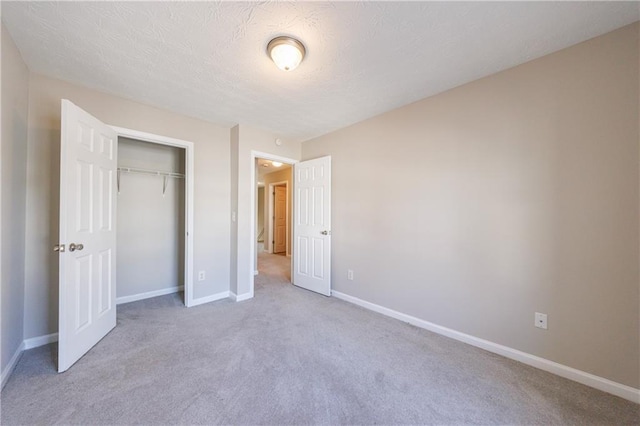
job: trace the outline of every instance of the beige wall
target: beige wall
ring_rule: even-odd
[[[637,388],[640,384],[639,239],[639,107],[639,52],[637,23],[617,31],[304,143],[303,160],[331,154],[333,171],[333,289],[450,328],[517,349]],[[549,329],[545,331],[533,327],[535,311],[549,314]],[[355,281],[347,281],[347,269],[354,269]]]
[[[57,258],[50,249],[58,239],[58,205],[60,130],[60,99],[66,98],[104,122],[109,124],[193,142],[195,151],[194,220],[194,271],[206,270],[206,281],[194,281],[194,299],[229,290],[229,242],[230,234],[228,216],[230,199],[229,144],[229,129],[177,114],[39,75],[31,75],[29,91],[29,132],[28,141],[26,263],[25,309],[25,338],[57,332],[58,300]]]
[[[3,376],[9,362],[23,342],[24,319],[25,213],[26,205],[25,196],[26,192],[28,91],[29,71],[3,23],[1,29],[1,144],[0,148],[1,164],[1,213],[1,264],[0,268],[1,282],[1,340],[0,366]]]
[[[292,173],[292,167],[288,167],[288,168],[264,175],[264,181],[266,190],[264,196],[264,202],[265,206],[264,213],[265,235],[265,249],[270,246],[272,250],[272,243],[273,238],[269,233],[269,221],[273,221],[269,216],[269,198],[271,195],[268,190],[269,188],[269,184],[286,181],[288,186],[288,193],[287,197],[288,201],[288,209],[287,214],[288,218],[287,229],[288,234],[287,255],[291,256],[292,244],[292,220],[293,198]]]

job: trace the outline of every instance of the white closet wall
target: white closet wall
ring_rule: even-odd
[[[120,301],[132,299],[137,295],[148,295],[165,290],[176,289],[184,284],[184,179],[169,178],[163,196],[163,177],[154,175],[121,172],[117,208],[117,297]],[[122,138],[118,139],[118,168],[126,167],[171,172],[184,173],[184,151],[183,149]]]

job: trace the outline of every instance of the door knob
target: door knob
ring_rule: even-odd
[[[61,252],[59,253],[65,252],[65,245],[63,244],[56,244],[53,249],[55,253],[56,252]]]
[[[84,248],[83,244],[79,244],[71,243],[69,246],[69,251],[72,252],[76,251],[76,250],[80,251]]]
[[[330,231],[325,230],[320,232],[322,233],[320,234],[325,235],[330,235]]]

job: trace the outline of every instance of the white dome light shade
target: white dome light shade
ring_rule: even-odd
[[[285,71],[290,71],[298,67],[304,57],[306,52],[304,47],[300,41],[290,37],[283,36],[275,38],[268,43],[267,50],[269,55],[277,67]]]
[[[275,161],[272,161],[272,165],[275,167],[281,167],[283,163]]]

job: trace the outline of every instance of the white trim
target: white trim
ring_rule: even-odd
[[[289,197],[289,192],[290,190],[288,181],[271,182],[268,186],[268,218],[270,218],[268,226],[270,241],[267,241],[270,249],[267,253],[273,253],[274,244],[273,244],[275,221],[275,199],[274,192],[276,186],[285,186],[286,208],[286,214],[285,255],[290,256],[290,252],[289,241],[290,237],[289,226],[290,228],[289,219],[290,212]],[[293,169],[291,169],[291,173],[293,173]]]
[[[118,297],[116,300],[116,305],[118,305],[132,302],[146,299],[169,294],[176,293],[184,290],[184,286],[176,286],[158,290],[126,296]]]
[[[18,347],[16,351],[1,374],[1,380],[0,389],[4,388],[9,378],[13,372],[17,364],[20,359],[23,352],[25,343],[24,344],[24,340]]]
[[[256,226],[257,222],[256,213],[256,171],[255,162],[257,158],[280,162],[292,165],[298,162],[298,160],[257,151],[252,150],[250,154],[251,165],[250,170],[250,180],[251,184],[250,193],[250,210],[251,214],[250,227],[250,235],[249,266],[249,288],[249,292],[244,295],[237,296],[233,295],[237,298],[240,297],[252,298],[254,295],[254,276],[251,272],[255,270],[256,246]],[[292,187],[293,183],[294,179],[292,179]]]
[[[28,350],[59,341],[58,340],[58,333],[53,333],[47,335],[32,337],[34,338],[25,339],[23,343],[24,345],[24,350]]]
[[[17,357],[19,352],[19,346],[18,350],[11,359],[7,365],[5,369],[0,371],[0,390],[5,386],[6,381],[10,375],[12,370],[17,362],[17,360],[14,361],[13,358]],[[23,321],[23,328],[24,326],[24,277],[21,281],[23,282],[23,289],[22,287],[23,299],[21,305]],[[0,260],[4,259],[2,252],[2,245],[0,242]],[[0,185],[0,201],[2,198],[2,189],[5,185]],[[2,231],[3,227],[0,226],[0,241],[4,241],[2,238]],[[3,277],[2,272],[2,261],[0,261],[0,277]],[[0,223],[2,223],[2,208],[0,208]],[[2,169],[1,165],[2,163],[0,160],[0,176],[2,176]],[[28,120],[28,102],[27,104],[27,122]],[[25,200],[25,214],[27,208],[26,206],[27,202]],[[24,238],[25,234],[23,230],[21,233]],[[0,67],[0,78],[1,76],[1,65]],[[24,273],[24,264],[22,268]],[[2,347],[2,343],[0,343],[0,348]],[[20,251],[24,253],[24,249]],[[26,167],[28,170],[28,165]]]
[[[245,294],[237,295],[236,298],[236,302],[241,302],[252,298],[255,296],[251,293],[243,293]]]
[[[216,301],[230,297],[229,296],[230,291],[225,291],[219,293],[194,299],[192,299],[192,304],[189,306],[195,306],[211,302]]]
[[[236,302],[240,302],[253,298],[253,294],[249,293],[246,293],[239,295],[234,294],[236,293],[230,292],[229,297],[232,301]]]
[[[333,290],[331,294],[337,298],[387,316],[433,332],[480,348],[554,374],[620,397],[636,403],[640,403],[640,389],[621,384],[607,379],[524,352],[479,338],[426,321],[358,298]]]
[[[189,141],[163,136],[115,126],[110,126],[117,132],[118,136],[164,145],[182,148],[185,149],[185,251],[184,255],[185,257],[184,279],[185,305],[188,307],[198,305],[193,298],[193,274],[194,232],[194,143]]]

